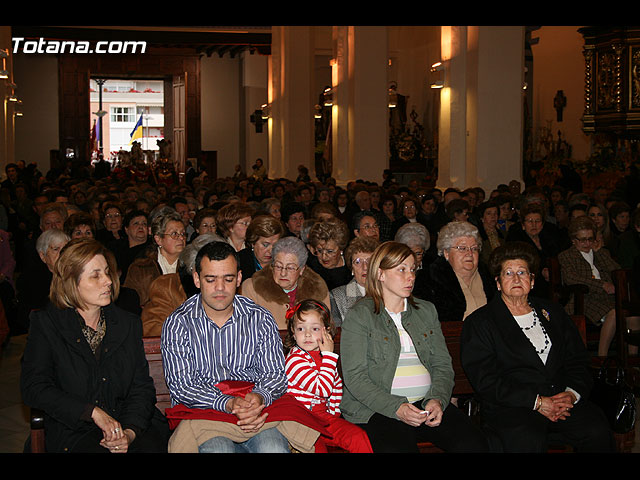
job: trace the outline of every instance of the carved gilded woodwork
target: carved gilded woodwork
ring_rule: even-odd
[[[584,27],[579,30],[585,41],[583,52],[585,63],[585,81],[583,129],[586,133],[609,132],[628,137],[640,136],[640,27]]]

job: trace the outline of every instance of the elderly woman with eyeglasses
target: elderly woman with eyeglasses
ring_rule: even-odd
[[[103,204],[101,212],[101,218],[104,228],[97,230],[95,238],[102,242],[105,246],[106,245],[125,236],[125,233],[123,229],[123,222],[124,210],[120,204],[112,202]]]
[[[175,309],[193,295],[199,293],[199,289],[194,285],[193,276],[196,255],[203,246],[214,241],[225,241],[215,233],[202,233],[186,246],[179,256],[179,264],[176,272],[159,276],[149,286],[149,301],[142,310],[141,317],[143,328],[143,336],[147,337],[160,336],[164,322]]]
[[[521,241],[533,245],[536,249],[540,258],[540,272],[534,272],[537,277],[534,294],[539,297],[546,298],[550,298],[550,292],[548,258],[557,256],[560,252],[560,239],[554,232],[554,226],[545,224],[546,212],[543,206],[538,203],[528,203],[521,208],[520,213],[520,222],[513,225],[509,230],[506,237],[506,242]]]
[[[569,233],[573,246],[558,255],[558,261],[560,265],[563,282],[568,285],[579,284],[586,285],[589,289],[588,294],[584,296],[584,307],[585,317],[594,324],[601,327],[598,349],[598,356],[607,356],[610,345],[614,337],[616,327],[614,297],[615,290],[612,280],[612,271],[620,268],[606,248],[594,249],[597,238],[597,225],[587,216],[581,216],[573,219],[569,226]],[[570,298],[566,308],[568,312],[572,312],[574,299]]]
[[[332,317],[336,327],[341,326],[344,317],[349,308],[365,295],[366,281],[368,270],[369,259],[379,244],[378,240],[372,237],[360,236],[352,240],[345,251],[345,262],[352,267],[353,278],[349,283],[335,288],[330,291]]]
[[[491,434],[492,451],[514,453],[547,453],[549,443],[570,444],[578,452],[615,452],[615,442],[606,418],[598,407],[588,400],[593,383],[589,354],[575,325],[560,305],[531,295],[532,288],[537,278],[533,273],[539,260],[535,247],[525,242],[509,242],[493,251],[489,261],[489,268],[500,292],[489,303],[472,313],[464,322],[460,341],[462,366],[479,400],[481,420]]]
[[[480,251],[482,247],[482,241],[477,227],[468,222],[460,221],[455,221],[447,224],[440,230],[437,242],[438,258],[432,262],[429,268],[429,274],[428,285],[426,289],[427,300],[431,301],[436,307],[440,321],[461,321],[478,308],[486,304],[493,296],[496,290],[495,283],[484,264],[479,261]]]
[[[352,279],[351,267],[346,262],[343,253],[349,241],[349,231],[346,223],[338,219],[329,221],[319,221],[315,223],[309,231],[308,240],[310,246],[315,255],[309,258],[308,262],[308,266],[322,277],[330,290],[346,284]]]
[[[321,301],[326,305],[330,305],[329,289],[323,279],[311,269],[306,266],[308,255],[308,249],[299,238],[291,236],[287,236],[277,241],[273,247],[272,252],[273,261],[257,272],[249,279],[241,284],[241,294],[253,300],[258,304],[268,309],[273,315],[280,330],[286,330],[287,326],[286,313],[287,309],[300,301],[311,298]]]
[[[128,269],[124,286],[135,290],[139,296],[140,306],[144,307],[149,300],[149,288],[154,279],[162,275],[177,272],[179,256],[186,246],[186,231],[180,214],[171,208],[167,208],[153,217],[151,224],[151,235],[153,239],[153,243],[141,257],[133,261]]]

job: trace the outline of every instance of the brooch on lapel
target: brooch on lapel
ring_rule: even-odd
[[[542,313],[546,320],[549,321],[550,321],[550,317],[548,313],[545,309],[542,309]]]

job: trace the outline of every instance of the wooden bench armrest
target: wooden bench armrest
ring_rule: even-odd
[[[44,419],[44,412],[35,408],[31,408],[30,415],[30,453],[45,453],[46,449],[45,448]]]

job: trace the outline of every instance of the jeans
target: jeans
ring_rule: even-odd
[[[290,453],[289,445],[287,439],[279,432],[277,428],[273,427],[262,431],[245,442],[237,443],[225,437],[215,437],[208,440],[199,446],[199,453]]]

